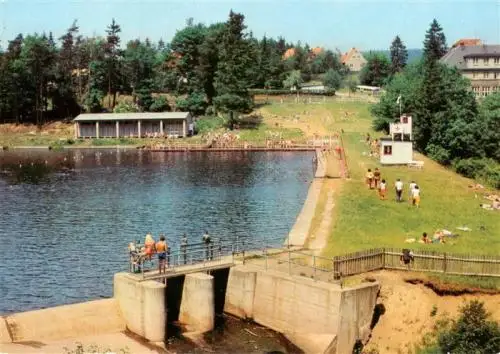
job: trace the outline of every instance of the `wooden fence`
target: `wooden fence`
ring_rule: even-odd
[[[420,250],[412,250],[413,256],[413,261],[406,265],[401,262],[402,249],[382,248],[377,248],[333,257],[330,268],[337,278],[383,269],[409,270],[423,272],[436,272],[454,275],[500,277],[500,256],[483,256],[459,254],[453,254],[440,252]]]
[[[346,95],[324,96],[313,95],[309,95],[306,93],[301,93],[299,96],[295,95],[278,95],[274,96],[258,95],[254,96],[254,104],[268,104],[272,103],[277,104],[288,104],[292,103],[303,104],[321,104],[335,102],[362,102],[377,103],[379,100],[379,98],[360,94],[350,96]]]

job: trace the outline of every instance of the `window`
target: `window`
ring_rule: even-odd
[[[477,78],[477,74],[475,71],[472,75],[472,78],[475,79]]]
[[[407,124],[408,122],[408,116],[407,118],[406,116],[402,118],[402,122],[403,124]]]
[[[494,64],[497,65],[500,63],[500,58],[494,58]]]
[[[489,58],[484,58],[484,65],[487,66],[489,65]]]
[[[383,150],[384,155],[392,155],[392,145],[387,145],[385,146],[384,147],[384,152]]]
[[[484,72],[483,74],[483,78],[488,78],[489,74],[488,76],[488,72]]]
[[[478,65],[479,61],[479,59],[477,58],[473,58],[473,63],[474,65]]]

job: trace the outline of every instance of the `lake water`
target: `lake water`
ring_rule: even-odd
[[[115,272],[128,269],[127,243],[135,239],[142,239],[149,230],[156,238],[161,231],[166,234],[171,246],[175,249],[181,235],[186,231],[190,242],[199,242],[205,228],[212,236],[227,239],[245,238],[260,239],[286,237],[304,202],[312,177],[312,153],[272,152],[227,152],[169,153],[132,150],[75,150],[60,152],[36,151],[0,151],[0,314],[30,310],[112,296],[112,277]]]

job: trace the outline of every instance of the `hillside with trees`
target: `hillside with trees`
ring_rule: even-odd
[[[231,11],[226,22],[207,25],[188,19],[185,27],[177,31],[170,43],[136,39],[125,43],[121,41],[121,26],[113,19],[102,36],[85,37],[80,34],[77,21],[74,21],[63,36],[55,39],[51,33],[16,35],[0,53],[0,122],[33,123],[40,125],[49,120],[60,120],[73,117],[82,112],[123,111],[161,111],[170,110],[174,104],[176,109],[189,111],[197,115],[204,114],[224,113],[230,115],[251,110],[252,104],[248,89],[281,89],[298,73],[300,82],[309,81],[312,75],[319,75],[329,72],[327,83],[329,87],[339,88],[339,77],[344,77],[346,73],[338,55],[331,51],[318,48],[311,49],[308,44],[290,44],[283,38],[255,38],[245,25],[243,15]],[[132,96],[132,103],[117,103],[117,94]],[[292,48],[294,55],[284,56],[285,52]],[[162,93],[172,98],[169,102]]]
[[[470,82],[456,69],[445,66],[439,60],[447,51],[446,38],[443,30],[435,19],[426,34],[424,42],[424,55],[421,62],[409,65],[390,79],[385,87],[386,91],[379,103],[373,106],[372,112],[375,117],[374,126],[376,130],[388,132],[390,122],[395,122],[399,117],[399,105],[395,103],[400,95],[402,100],[402,110],[411,114],[413,118],[414,140],[414,148],[444,165],[451,166],[458,172],[468,177],[477,178],[500,189],[500,93],[490,95],[480,103],[477,102],[470,88]]]

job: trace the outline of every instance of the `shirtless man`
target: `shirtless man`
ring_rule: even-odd
[[[159,273],[161,274],[163,270],[163,274],[164,273],[166,272],[166,266],[167,260],[166,262],[167,254],[167,244],[165,240],[165,236],[163,234],[160,236],[160,240],[156,245],[156,250],[158,255],[159,265]]]

